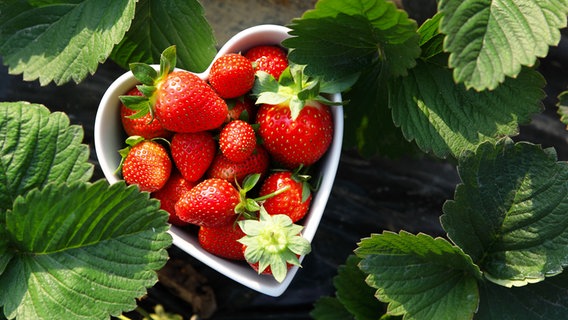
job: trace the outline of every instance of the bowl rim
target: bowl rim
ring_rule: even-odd
[[[119,115],[120,100],[117,98],[138,83],[131,71],[127,71],[111,83],[101,99],[95,118],[94,133],[95,151],[102,171],[107,181],[111,184],[122,181],[115,172],[116,168],[120,162],[118,151],[123,145],[117,140],[109,145],[105,137],[120,135],[122,130]],[[294,265],[288,272],[284,280],[280,283],[270,276],[260,275],[244,262],[225,259],[209,253],[200,247],[195,236],[191,235],[182,228],[171,225],[169,232],[172,237],[174,245],[195,258],[218,272],[239,283],[266,295],[277,297],[284,293],[300,268]],[[309,212],[303,220],[304,228],[301,235],[311,243],[321,220],[327,202],[330,195],[337,170],[342,146],[343,130],[343,109],[341,105],[331,107],[334,124],[334,130],[332,143],[329,149],[319,162],[321,166],[319,172],[324,172],[318,191],[314,194]],[[279,44],[285,39],[291,36],[288,33],[290,29],[282,25],[264,24],[245,29],[236,34],[225,43],[219,50],[214,59],[228,52],[241,52],[256,45],[265,44]],[[328,96],[332,101],[342,103],[342,98],[340,93]],[[204,71],[196,74],[206,81],[211,65]],[[153,68],[160,68],[157,64]],[[304,259],[302,255],[300,262]]]

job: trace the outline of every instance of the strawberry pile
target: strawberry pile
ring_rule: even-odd
[[[310,243],[301,236],[301,222],[309,209],[314,189],[308,182],[310,172],[332,144],[333,124],[330,107],[333,103],[320,95],[318,82],[304,74],[303,67],[288,63],[286,52],[280,46],[260,45],[241,53],[229,53],[221,56],[212,63],[208,80],[203,80],[191,72],[175,69],[176,59],[175,45],[162,52],[159,71],[143,63],[131,63],[131,70],[140,84],[121,96],[121,120],[127,137],[125,149],[120,150],[122,161],[119,170],[127,184],[134,184],[161,202],[161,208],[170,214],[169,222],[178,226],[197,226],[197,239],[204,250],[224,258],[245,261],[259,273],[270,274],[281,283],[291,265],[299,265],[299,257],[310,252]]]

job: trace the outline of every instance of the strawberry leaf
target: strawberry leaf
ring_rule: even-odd
[[[443,238],[433,238],[425,234],[413,235],[403,231],[398,234],[387,232],[376,234],[362,240],[355,252],[362,260],[359,265],[362,271],[369,274],[366,280],[367,284],[377,289],[375,296],[380,300],[389,304],[388,309],[388,315],[404,315],[410,319],[471,319],[477,308],[479,296],[477,281],[481,276],[479,269],[463,251]]]
[[[489,282],[483,282],[480,286],[480,302],[479,309],[476,316],[477,319],[503,319],[503,315],[507,315],[508,319],[568,319],[568,310],[565,305],[568,305],[568,273],[564,272],[563,273],[538,283],[527,286],[510,288],[506,288]]]
[[[99,319],[134,309],[136,305],[136,298],[145,294],[146,289],[157,282],[156,270],[162,267],[167,259],[166,249],[171,243],[171,237],[168,233],[167,213],[160,210],[159,201],[150,199],[148,193],[141,193],[137,187],[118,183],[111,186],[103,179],[93,184],[82,182],[67,184],[48,184],[42,189],[35,189],[15,199],[13,208],[7,211],[5,222],[11,260],[0,277],[0,287],[11,289],[0,291],[0,303],[7,318],[23,318],[54,319],[63,314],[72,315],[76,318]]]
[[[336,297],[341,303],[351,314],[356,315],[356,319],[366,320],[375,319],[379,319],[384,312],[386,306],[374,297],[375,290],[365,282],[366,274],[358,267],[361,259],[351,254],[347,259],[345,265],[339,266],[337,276],[333,278],[333,283],[336,290]]]
[[[109,57],[115,45],[122,40],[134,17],[136,0],[73,0],[35,2],[25,1],[0,1],[0,55],[12,74],[23,74],[23,80],[30,81],[38,79],[41,85],[46,85],[52,81],[59,85],[66,83],[72,80],[77,83],[96,71],[97,67]]]
[[[414,140],[423,151],[432,152],[439,157],[450,155],[457,157],[465,150],[471,150],[484,141],[496,141],[499,137],[517,135],[519,123],[528,123],[532,115],[542,110],[544,79],[538,72],[527,68],[514,79],[510,78],[493,91],[478,92],[474,90],[468,90],[462,85],[454,83],[450,70],[442,68],[429,61],[420,61],[417,66],[410,71],[410,75],[392,80],[389,84],[390,103],[394,123],[401,128],[408,141]],[[505,100],[512,102],[504,105]]]
[[[558,101],[557,106],[558,108],[557,112],[560,117],[561,122],[568,126],[568,91],[563,91],[565,92],[561,92],[558,96]]]
[[[543,149],[539,146],[527,143],[515,143],[510,139],[505,139],[495,144],[487,142],[481,145],[473,152],[469,152],[460,159],[458,169],[462,182],[457,186],[454,199],[444,204],[441,221],[450,238],[466,252],[480,267],[487,279],[504,286],[520,286],[544,280],[561,272],[568,256],[568,217],[566,213],[568,209],[568,163],[558,162],[555,153],[552,149]]]
[[[289,55],[290,60],[296,63],[308,65],[306,73],[312,75],[318,75],[327,80],[341,79],[345,77],[365,70],[374,60],[379,59],[387,65],[391,75],[397,76],[406,74],[406,70],[415,65],[415,60],[420,54],[420,49],[418,45],[417,27],[416,22],[410,19],[404,11],[400,10],[390,1],[356,1],[329,0],[317,2],[315,8],[304,13],[300,19],[294,19],[290,25],[292,37],[283,41],[284,46],[293,49]]]
[[[0,104],[0,213],[12,207],[12,202],[18,195],[22,195],[33,189],[43,187],[50,182],[88,181],[91,177],[94,169],[92,164],[88,163],[89,153],[89,147],[83,144],[83,131],[81,127],[76,125],[70,125],[69,119],[65,114],[58,112],[51,113],[47,108],[41,105],[22,102],[5,102]]]
[[[441,31],[447,35],[444,45],[445,49],[450,52],[449,66],[454,68],[453,76],[457,83],[464,83],[467,88],[473,88],[477,90],[494,89],[508,77],[515,77],[522,72],[522,66],[533,66],[538,58],[546,56],[549,46],[558,44],[560,40],[560,29],[566,26],[568,10],[568,2],[561,0],[524,1],[510,0],[495,1],[479,0],[444,0],[439,3],[440,12],[444,15],[441,24]]]
[[[160,53],[169,46],[173,45],[177,47],[177,61],[175,65],[186,70],[197,72],[202,72],[209,66],[216,53],[216,40],[212,29],[205,17],[204,9],[198,0],[139,0],[136,6],[136,13],[131,27],[122,40],[115,48],[112,53],[111,58],[120,65],[127,69],[129,63],[134,61],[151,64],[160,62]]]

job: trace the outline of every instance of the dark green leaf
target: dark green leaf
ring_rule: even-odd
[[[568,91],[563,91],[565,92],[560,93],[558,97],[558,101],[559,100],[557,104],[558,108],[557,112],[560,117],[560,120],[566,125],[568,125]]]
[[[348,101],[344,108],[345,117],[344,144],[347,148],[356,147],[360,153],[366,156],[372,156],[378,153],[385,156],[396,157],[403,154],[416,153],[416,147],[405,139],[400,129],[393,124],[391,110],[389,109],[385,73],[381,68],[382,64],[376,62],[364,71],[355,85],[348,91],[343,94],[343,99]]]
[[[290,25],[292,37],[283,41],[283,45],[294,50],[290,52],[289,59],[297,63],[308,65],[305,73],[322,76],[327,80],[334,79],[340,79],[365,70],[377,58],[388,65],[388,69],[394,76],[406,74],[406,70],[415,65],[415,60],[420,54],[416,23],[408,17],[404,11],[398,10],[392,2],[383,0],[369,1],[357,1],[327,0],[317,2],[314,10],[307,11],[300,19],[294,19]]]
[[[330,297],[322,297],[316,301],[314,308],[310,313],[311,317],[316,320],[335,320],[339,319],[346,320],[354,319],[352,315],[348,312],[338,299]]]
[[[89,147],[83,143],[83,129],[76,125],[70,125],[69,119],[65,114],[58,112],[52,113],[45,107],[41,105],[18,102],[11,103],[5,102],[0,104],[0,212],[12,207],[13,200],[19,195],[23,195],[30,190],[44,186],[50,182],[88,181],[91,177],[93,172],[93,165],[88,162],[89,154]]]
[[[177,57],[176,66],[180,68],[195,72],[202,72],[209,66],[216,53],[216,40],[212,29],[205,18],[203,8],[197,0],[140,0],[136,7],[136,14],[133,22],[125,37],[115,48],[111,56],[114,61],[126,68],[130,62],[159,63],[162,51],[172,45],[176,45]]]
[[[454,70],[453,76],[456,82],[463,83],[469,88],[474,88],[478,90],[494,89],[508,77],[515,77],[522,72],[522,66],[533,66],[539,57],[547,56],[549,45],[556,45],[560,40],[560,28],[566,27],[566,16],[568,12],[568,0],[551,0],[529,1],[507,0],[496,1],[480,0],[442,0],[438,5],[444,16],[441,23],[442,32],[446,34],[445,49],[451,53],[449,63]]]
[[[156,270],[165,264],[167,257],[166,249],[171,243],[171,237],[168,233],[167,213],[159,209],[159,202],[149,198],[149,193],[141,193],[137,187],[119,183],[109,186],[106,181],[101,180],[93,184],[82,182],[70,184],[48,184],[42,190],[37,189],[17,198],[12,209],[7,212],[6,223],[11,249],[14,255],[4,272],[0,276],[0,287],[10,289],[0,291],[0,304],[8,318],[59,319],[63,315],[84,319],[103,319],[133,309],[136,305],[136,298],[142,296],[157,280]]]
[[[386,313],[386,305],[382,303],[374,297],[374,289],[365,283],[365,279],[367,275],[359,269],[358,264],[361,259],[353,255],[348,257],[345,265],[339,267],[337,276],[332,280],[336,289],[336,297],[353,316],[357,320],[376,320],[382,315]]]
[[[439,28],[440,21],[442,18],[442,13],[438,13],[433,17],[425,21],[418,30],[420,37],[419,43],[422,50],[421,57],[425,59],[431,58],[439,54],[444,52],[443,43],[445,36],[444,34],[440,33]]]
[[[390,101],[394,122],[401,127],[406,139],[415,141],[424,152],[432,152],[439,157],[445,157],[449,154],[456,157],[466,150],[471,150],[484,141],[494,141],[506,135],[512,136],[518,134],[518,125],[529,121],[532,115],[542,110],[544,79],[539,73],[531,69],[524,69],[516,79],[509,78],[495,90],[479,92],[466,89],[463,85],[455,84],[449,70],[421,60],[416,67],[410,70],[408,76],[395,79],[389,83]]]
[[[484,143],[474,152],[467,153],[459,162],[458,170],[462,181],[456,189],[454,200],[446,202],[443,208],[444,214],[441,218],[444,228],[452,240],[474,259],[488,279],[505,286],[521,286],[529,283],[541,281],[546,277],[558,274],[568,262],[568,248],[565,244],[568,240],[568,192],[568,164],[564,162],[557,162],[556,155],[552,149],[543,150],[540,146],[524,143],[514,143],[509,139],[504,139],[496,144]]]
[[[23,79],[29,81],[39,79],[40,84],[45,85],[52,81],[59,85],[70,81],[80,82],[89,74],[93,74],[100,63],[105,61],[115,46],[124,36],[134,17],[136,0],[94,0],[70,1],[57,1],[49,5],[40,5],[36,7],[23,1],[0,1],[0,55],[12,74],[23,74]]]
[[[479,309],[476,316],[477,320],[523,320],[546,319],[568,319],[568,272],[563,272],[562,274],[549,278],[541,282],[522,287],[507,288],[488,282],[484,282],[480,287],[481,298]]]
[[[413,235],[403,231],[398,234],[387,232],[380,234],[374,234],[360,242],[355,252],[362,259],[360,266],[362,271],[369,274],[366,281],[371,286],[377,289],[376,295],[381,301],[389,303],[388,313],[394,315],[404,315],[410,319],[470,319],[477,308],[479,296],[477,285],[477,281],[481,276],[479,269],[463,251],[446,240],[441,238],[434,238],[423,234]]]

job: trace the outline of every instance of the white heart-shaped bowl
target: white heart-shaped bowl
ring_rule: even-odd
[[[118,150],[123,149],[126,136],[123,130],[120,118],[120,104],[119,96],[124,95],[127,91],[138,83],[131,72],[126,72],[112,83],[106,91],[102,98],[96,115],[94,131],[95,150],[100,166],[105,177],[111,184],[121,180],[115,172],[121,160]],[[283,282],[279,283],[270,276],[257,274],[248,264],[229,260],[215,256],[202,249],[197,240],[197,235],[179,227],[172,226],[169,232],[173,238],[173,244],[215,270],[239,283],[264,294],[276,297],[281,295],[287,289],[299,268],[294,266],[288,273]],[[342,106],[333,106],[332,111],[334,123],[334,134],[332,143],[329,150],[319,162],[318,169],[322,179],[318,191],[314,194],[310,210],[301,222],[304,226],[302,234],[308,241],[312,241],[321,219],[333,185],[339,161],[342,146],[343,126],[343,111]],[[253,46],[265,44],[280,45],[283,40],[289,37],[288,33],[289,29],[283,26],[275,25],[260,25],[243,30],[230,39],[219,51],[215,58],[230,52],[244,52]],[[332,101],[342,102],[341,94],[334,94],[329,97]],[[197,75],[204,80],[208,79],[209,69]]]

